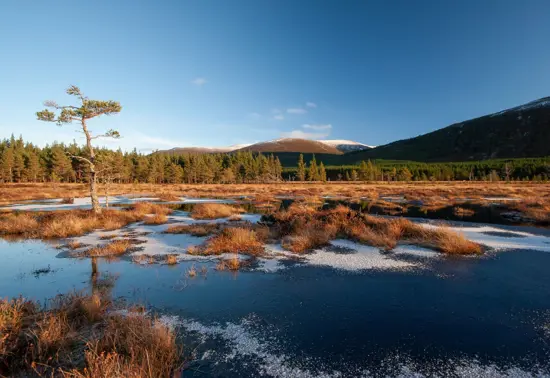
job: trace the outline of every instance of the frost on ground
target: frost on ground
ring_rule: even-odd
[[[426,360],[419,363],[404,355],[397,352],[377,362],[365,357],[364,363],[348,362],[323,361],[318,357],[311,357],[293,353],[288,345],[272,327],[266,326],[264,322],[256,316],[251,315],[236,323],[228,322],[224,324],[206,324],[193,320],[168,315],[160,317],[160,321],[174,329],[178,328],[188,337],[193,337],[199,341],[196,358],[201,366],[238,373],[242,377],[255,377],[259,376],[274,377],[295,377],[299,378],[320,377],[376,377],[383,376],[424,378],[425,377],[508,377],[513,378],[550,377],[548,367],[534,366],[528,370],[512,365],[503,366],[494,363],[484,364],[472,358],[457,358]]]
[[[494,226],[466,227],[454,226],[456,227],[450,227],[453,231],[464,234],[467,239],[487,246],[497,250],[502,249],[524,249],[550,252],[550,238],[543,235],[536,235],[530,232],[511,230],[503,228],[499,228]],[[431,228],[436,228],[439,226],[428,223],[421,223],[424,227]]]
[[[328,246],[302,254],[297,254],[287,251],[278,244],[269,244],[265,246],[266,256],[257,259],[250,269],[274,274],[294,264],[284,264],[283,261],[292,261],[307,265],[326,267],[349,272],[359,272],[369,270],[409,270],[427,267],[426,263],[431,259],[444,258],[442,254],[433,250],[413,245],[402,244],[388,252],[383,252],[378,248],[365,245],[348,240],[338,239],[332,241]],[[115,231],[96,231],[70,240],[88,246],[102,245],[116,239],[131,238],[136,244],[133,256],[145,255],[154,256],[177,255],[178,261],[209,260],[214,261],[225,256],[205,256],[189,255],[187,251],[189,247],[203,244],[207,237],[198,237],[187,234],[167,234],[163,232],[170,226],[181,224],[212,223],[210,222],[225,223],[230,221],[227,217],[213,220],[196,220],[191,218],[187,212],[177,211],[168,216],[167,224],[155,225],[146,225],[140,222]],[[523,231],[511,230],[492,226],[462,227],[450,227],[453,231],[464,234],[468,239],[495,249],[526,249],[550,252],[550,237]],[[241,220],[253,223],[260,222],[261,214],[242,214]],[[426,228],[438,228],[437,224],[421,223]]]
[[[61,199],[40,200],[26,201],[1,207],[0,210],[41,211],[69,210],[78,209],[91,209],[91,201],[90,197],[78,197],[70,204],[63,204]],[[234,203],[234,200],[222,199],[192,198],[181,197],[179,201],[163,201],[157,197],[137,197],[130,195],[120,195],[116,196],[108,196],[109,205],[130,205],[139,202],[157,202],[165,204],[185,204],[208,203]],[[99,203],[104,206],[106,204],[106,200],[104,196],[99,196]],[[112,207],[115,209],[118,207]]]

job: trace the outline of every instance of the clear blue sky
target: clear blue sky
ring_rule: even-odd
[[[143,151],[189,145],[219,146],[273,139],[289,135],[353,140],[378,145],[428,132],[453,123],[550,95],[550,0],[327,1],[323,0],[177,1],[65,1],[3,0],[0,6],[0,138],[14,133],[39,144],[73,140],[75,126],[60,127],[35,120],[34,112],[42,108],[42,100],[53,99],[61,103],[70,100],[63,92],[69,84],[79,85],[90,98],[119,100],[123,106],[122,114],[91,123],[92,129],[118,128],[125,139],[104,145],[128,149],[134,146]]]

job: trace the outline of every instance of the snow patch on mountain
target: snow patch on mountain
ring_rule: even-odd
[[[372,146],[350,140],[318,140],[318,142],[334,147],[343,152],[359,151],[362,150],[374,148],[376,146]]]
[[[512,112],[513,111],[518,112],[544,107],[550,107],[550,97],[546,97],[538,100],[533,101],[523,105],[508,109],[495,113],[491,114],[490,117],[492,117],[504,114],[508,112]]]

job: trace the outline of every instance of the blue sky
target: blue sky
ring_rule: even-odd
[[[373,146],[421,134],[458,122],[550,95],[550,0],[370,1],[287,0],[115,1],[60,1],[4,0],[0,6],[0,138],[15,134],[42,145],[56,141],[82,140],[73,124],[62,128],[35,120],[34,112],[41,109],[43,100],[70,101],[63,91],[70,84],[78,85],[90,98],[119,100],[124,108],[120,115],[94,121],[89,126],[97,131],[116,127],[125,138],[115,142],[101,141],[106,146],[130,149],[134,146],[143,151],[193,145],[222,146],[293,136],[356,140]]]

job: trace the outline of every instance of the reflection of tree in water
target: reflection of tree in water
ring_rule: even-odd
[[[91,292],[93,296],[111,297],[111,293],[115,283],[118,276],[109,273],[105,273],[101,274],[98,268],[98,257],[91,257],[91,275],[90,280],[91,288]]]

